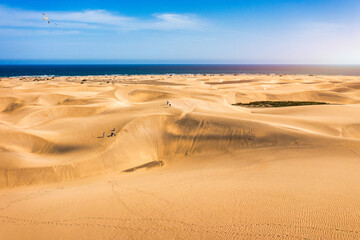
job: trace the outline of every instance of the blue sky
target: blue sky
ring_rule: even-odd
[[[116,63],[192,63],[295,64],[360,64],[360,1],[356,0],[296,0],[279,0],[195,1],[166,1],[162,0],[154,1],[137,0],[133,1],[64,0],[60,1],[18,0],[0,0],[0,62],[27,61],[44,62],[73,62]],[[46,13],[50,20],[50,25],[43,18],[41,12]]]

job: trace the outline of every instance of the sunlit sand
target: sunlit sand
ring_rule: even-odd
[[[195,75],[149,76],[119,76],[31,78],[1,78],[0,85],[0,239],[278,239],[360,239],[360,77],[339,76],[271,75]],[[256,101],[307,101],[328,103],[323,105],[253,108],[231,105],[237,103],[247,103]]]

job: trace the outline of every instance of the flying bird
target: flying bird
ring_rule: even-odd
[[[58,26],[58,24],[56,23],[53,24],[56,26]]]
[[[44,16],[43,20],[46,20],[48,23],[49,25],[50,21],[46,15],[47,14],[42,13],[43,17]]]

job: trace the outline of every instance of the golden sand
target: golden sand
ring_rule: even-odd
[[[2,78],[0,82],[0,239],[242,239],[360,239],[360,77],[280,75],[177,75],[173,76],[119,76],[32,78]],[[331,104],[277,108],[248,108],[232,105],[234,102],[269,101],[317,101]],[[117,136],[108,137],[114,127]],[[170,100],[171,107],[165,103]]]

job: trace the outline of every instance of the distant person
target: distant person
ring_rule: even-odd
[[[103,132],[103,139],[105,136],[105,132]]]

